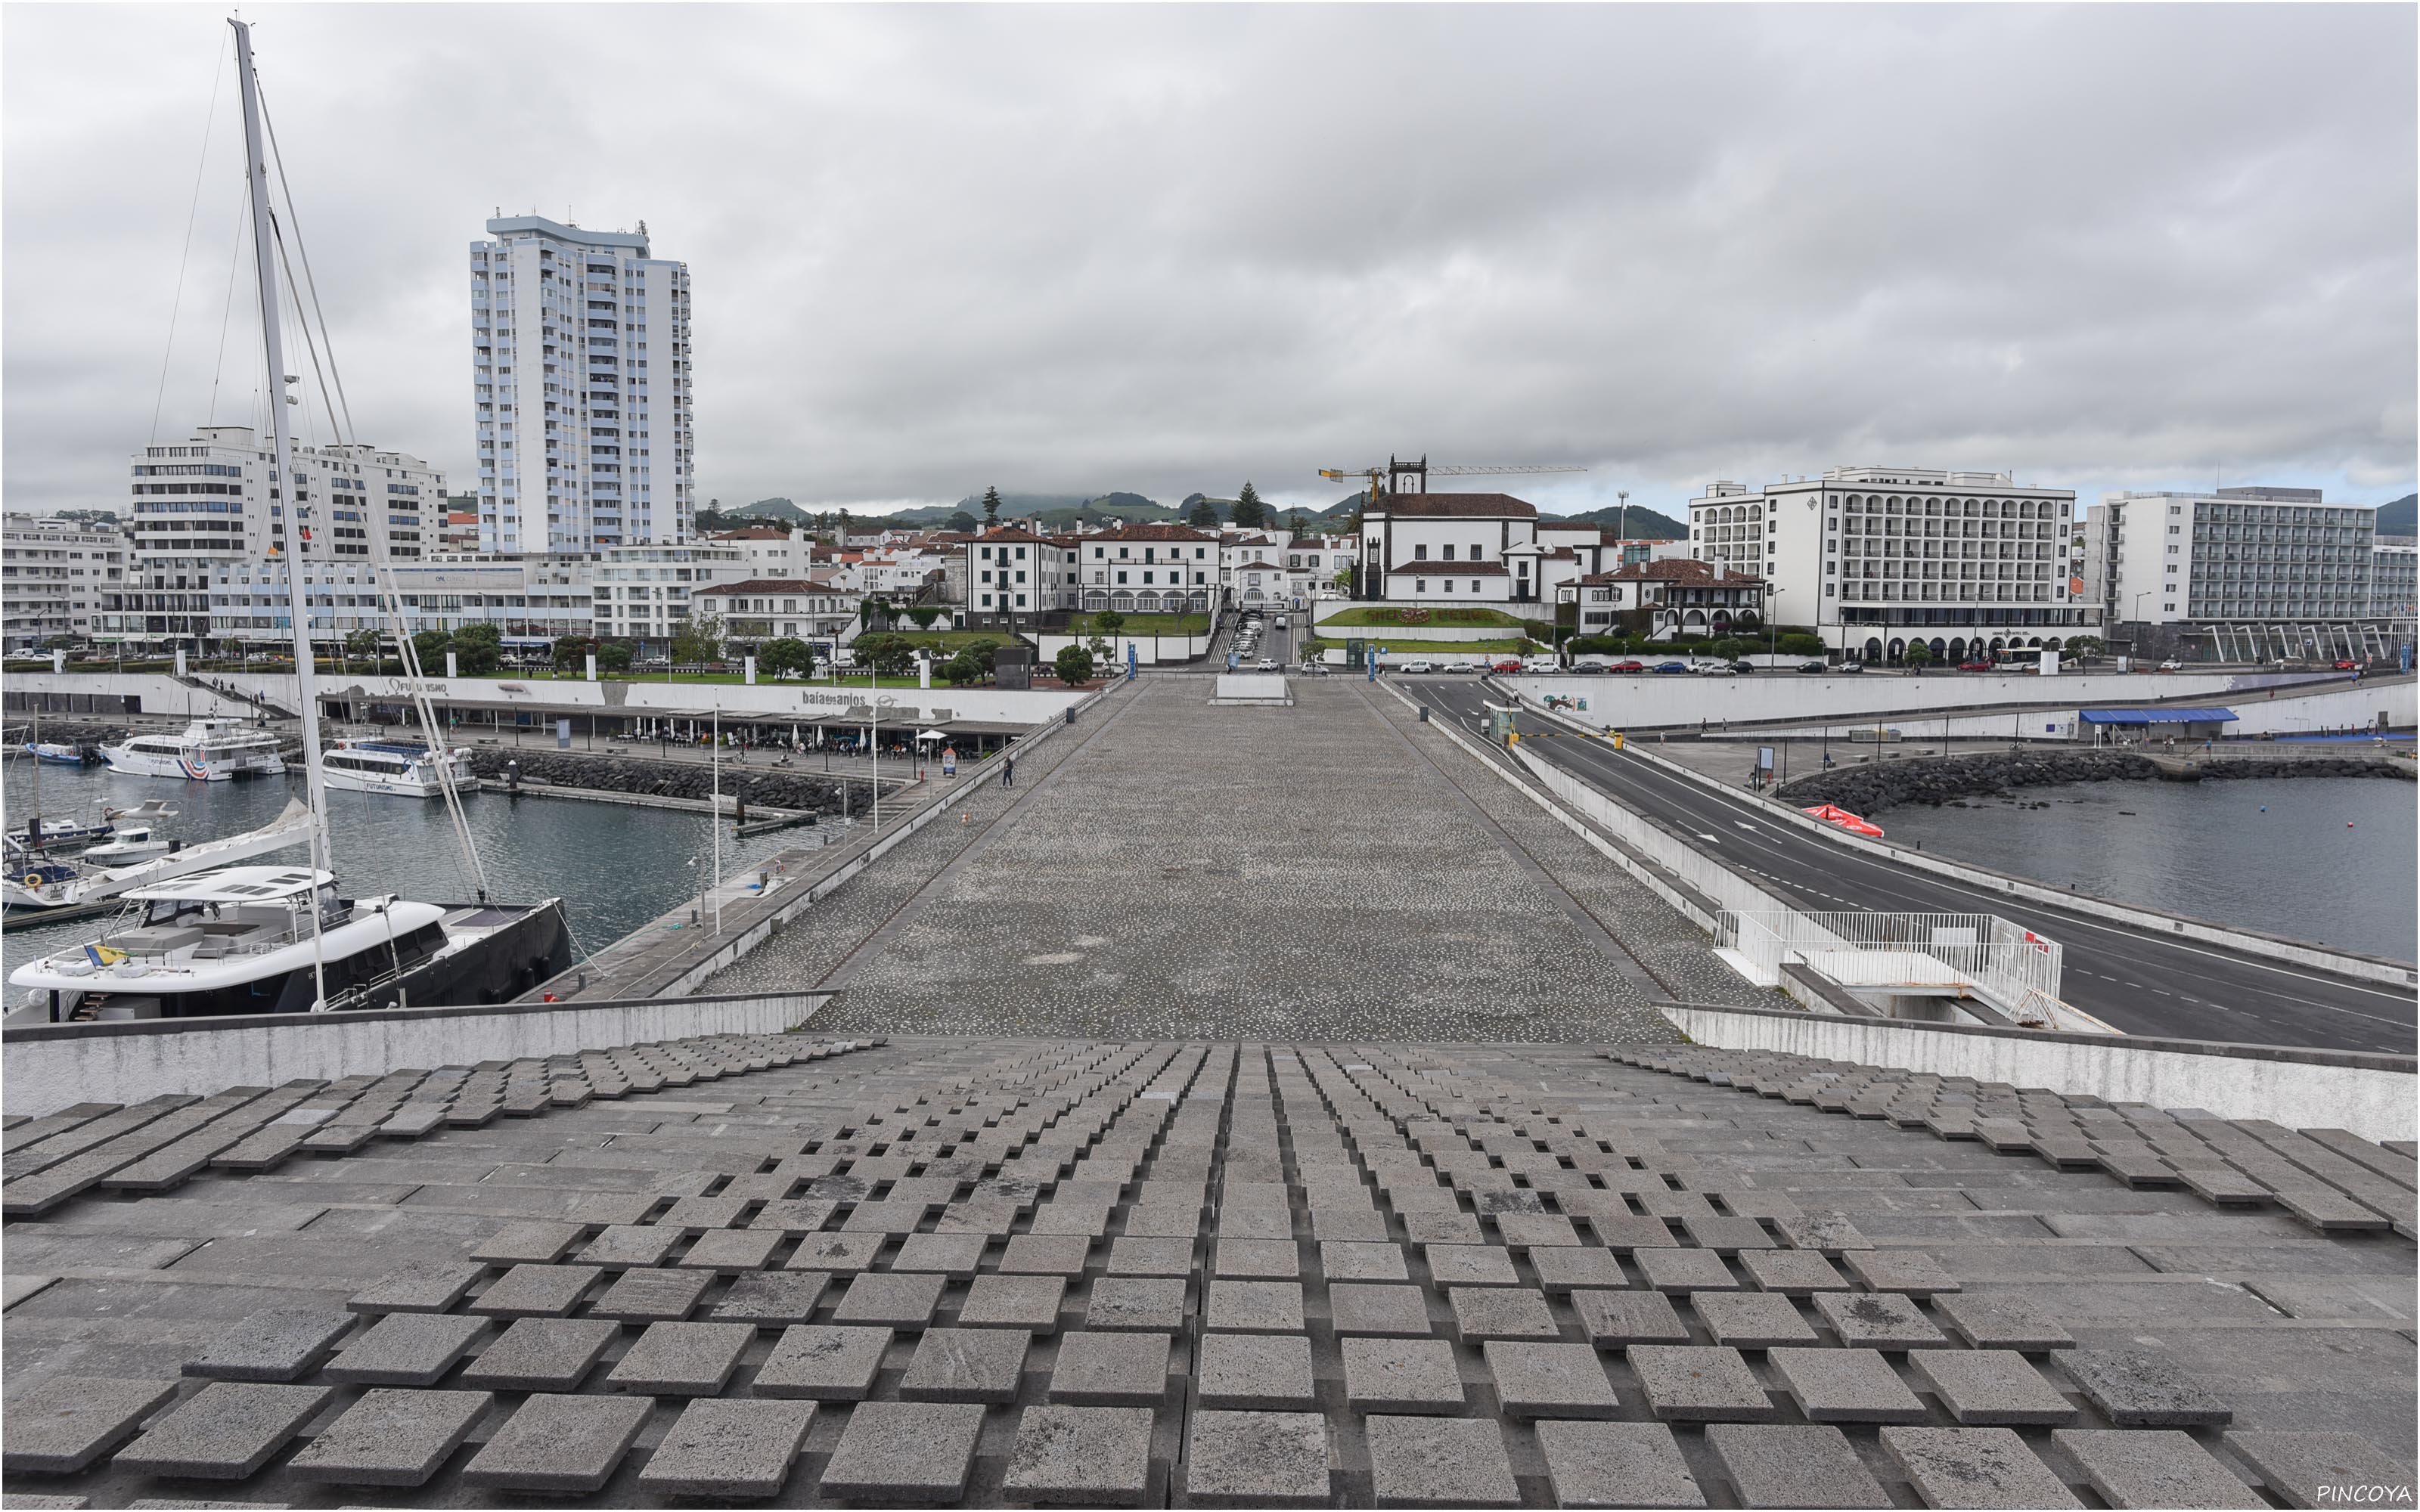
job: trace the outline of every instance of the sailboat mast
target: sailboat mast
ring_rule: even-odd
[[[267,167],[248,24],[231,18],[236,40],[245,137],[246,162],[261,323],[270,382],[275,495],[285,507],[287,576],[292,625],[307,805],[310,811],[313,870],[334,872],[334,857],[327,825],[303,557],[300,479],[293,462],[287,386],[294,380],[287,375],[283,357],[274,232],[271,219]],[[315,949],[316,1008],[325,1008],[324,966]],[[315,887],[311,902],[316,943],[321,911]]]

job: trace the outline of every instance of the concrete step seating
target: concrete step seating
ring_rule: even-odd
[[[2195,1109],[2162,1110],[2142,1104],[2110,1104],[2098,1098],[1773,1053],[1692,1047],[1607,1051],[1607,1058],[1744,1092],[1931,1132],[1943,1140],[1974,1140],[2000,1154],[2033,1155],[2059,1169],[2099,1168],[2133,1188],[2181,1187],[2217,1206],[2275,1207],[2322,1233],[2391,1230],[2410,1240],[2415,1231],[2415,1165],[2411,1150],[2390,1149],[2336,1128],[2294,1130],[2262,1119],[2224,1119]]]
[[[477,1127],[498,1117],[520,1117],[671,1088],[846,1053],[873,1041],[815,1041],[775,1036],[712,1036],[562,1056],[323,1081],[298,1079],[273,1088],[239,1087],[207,1097],[168,1094],[138,1104],[80,1103],[39,1119],[8,1118],[0,1135],[0,1217],[34,1217],[91,1188],[136,1193],[170,1190],[204,1170],[265,1171],[300,1153],[341,1157],[380,1140],[418,1139],[445,1127]]]
[[[2306,1505],[2331,1485],[2411,1485],[2413,1245],[2395,1232],[2319,1230],[2185,1190],[2139,1189],[2097,1165],[2009,1160],[2018,1127],[2184,1151],[2182,1125],[1997,1089],[1924,1088],[1721,1052],[1609,1053],[1600,1046],[899,1041],[814,1058],[752,1040],[596,1057],[559,1104],[566,1066],[479,1069],[451,1083],[473,1117],[351,1160],[194,1173],[175,1197],[86,1190],[8,1229],[8,1489],[60,1506],[181,1498],[243,1504],[668,1504],[679,1498],[801,1504],[1482,1506]],[[409,1109],[425,1079],[349,1088],[374,1130]],[[1922,1137],[1934,1108],[1966,1107],[1970,1139]],[[98,1113],[32,1137],[27,1151],[112,1117]],[[535,1096],[543,1118],[477,1118]]]

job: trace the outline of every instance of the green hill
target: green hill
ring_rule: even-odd
[[[2381,535],[2411,536],[2420,532],[2420,526],[2415,525],[2415,510],[2420,508],[2420,494],[2412,494],[2381,506],[2378,510],[2376,531]]]
[[[1686,524],[1644,506],[1614,506],[1563,517],[1568,521],[1621,530],[1628,538],[1652,540],[1684,540],[1688,533]]]

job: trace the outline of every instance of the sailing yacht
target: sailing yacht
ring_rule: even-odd
[[[294,648],[310,860],[301,867],[228,867],[132,887],[128,908],[95,940],[20,967],[8,980],[29,995],[5,1024],[85,1024],[126,1018],[178,1018],[501,1001],[527,992],[569,966],[571,940],[559,898],[521,906],[493,903],[453,784],[440,783],[479,896],[474,903],[437,904],[389,896],[344,897],[334,875],[305,582],[306,507],[289,483],[291,526],[281,520]],[[232,19],[241,99],[257,295],[272,414],[274,478],[294,480],[289,394],[279,315],[281,229],[271,217],[258,91],[248,24]],[[413,687],[424,687],[396,602],[396,628]],[[438,725],[424,691],[414,704],[434,750]]]

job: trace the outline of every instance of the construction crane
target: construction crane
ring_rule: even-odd
[[[1386,467],[1358,470],[1320,469],[1318,475],[1334,481],[1368,480],[1368,503],[1374,505],[1384,494],[1426,493],[1429,476],[1508,475],[1584,472],[1586,468],[1567,465],[1430,465],[1424,456],[1417,462],[1403,462],[1391,457]],[[1401,480],[1412,480],[1413,486],[1404,486]]]

